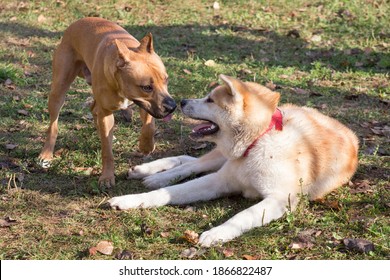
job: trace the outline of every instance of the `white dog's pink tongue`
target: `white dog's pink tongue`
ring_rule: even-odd
[[[172,119],[173,114],[171,114],[167,115],[167,116],[163,118],[163,121],[168,122]]]
[[[203,124],[199,124],[194,127],[192,131],[195,132],[199,131],[206,130],[210,129],[212,125],[211,123],[201,123]]]

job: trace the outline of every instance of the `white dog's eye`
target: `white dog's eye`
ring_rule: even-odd
[[[214,102],[209,96],[206,100],[207,103],[214,103]]]

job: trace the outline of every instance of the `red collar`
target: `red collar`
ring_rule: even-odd
[[[276,130],[281,131],[282,131],[283,127],[283,117],[281,112],[280,109],[277,108],[273,114],[271,120],[271,121],[267,129],[254,140],[251,145],[248,146],[243,155],[243,157],[247,157],[251,149],[255,146],[259,139],[267,133],[268,133],[274,126]]]

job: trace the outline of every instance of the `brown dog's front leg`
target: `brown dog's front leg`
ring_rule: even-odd
[[[140,108],[140,115],[143,125],[141,130],[141,134],[139,138],[139,147],[140,151],[144,154],[149,154],[153,152],[155,148],[154,133],[155,135],[155,121],[153,117],[144,110]]]
[[[114,117],[112,112],[101,108],[97,108],[97,121],[99,129],[101,143],[102,153],[102,173],[99,179],[99,185],[109,187],[115,186],[114,163],[114,159],[112,150],[113,134],[114,121]]]

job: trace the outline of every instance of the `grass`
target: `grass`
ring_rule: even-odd
[[[8,217],[17,221],[10,226],[0,228],[0,259],[114,259],[115,255],[90,254],[88,250],[102,240],[112,241],[116,251],[129,250],[133,259],[182,259],[181,253],[192,246],[197,249],[196,259],[241,259],[250,256],[259,259],[390,259],[389,234],[390,195],[389,88],[390,54],[389,50],[390,6],[386,1],[372,0],[368,1],[220,1],[220,10],[213,9],[211,1],[103,1],[1,1],[0,11],[0,218]],[[236,213],[255,203],[239,197],[228,198],[181,207],[168,206],[155,209],[120,212],[103,209],[98,206],[109,196],[146,191],[141,182],[125,180],[128,166],[174,154],[202,155],[210,149],[211,145],[198,149],[199,145],[188,139],[189,124],[178,111],[170,123],[157,122],[159,132],[156,152],[146,159],[136,154],[140,124],[137,117],[132,123],[126,123],[118,113],[116,119],[114,152],[116,161],[117,186],[111,191],[99,189],[97,182],[101,169],[100,144],[84,103],[91,89],[80,79],[73,84],[60,117],[60,128],[55,165],[46,172],[36,166],[35,161],[42,147],[48,122],[47,99],[51,76],[51,55],[66,26],[83,16],[100,16],[118,22],[138,39],[150,31],[154,36],[156,50],[163,59],[170,77],[169,91],[176,99],[201,97],[210,90],[210,85],[222,73],[265,84],[281,92],[283,103],[289,102],[314,107],[346,124],[356,132],[361,142],[359,168],[351,183],[328,195],[323,202],[309,203],[304,197],[298,210],[267,226],[253,230],[222,246],[204,250],[181,238],[187,229],[199,233],[223,222]],[[343,238],[360,238],[373,242],[375,249],[368,254],[347,250],[343,244]],[[209,60],[216,62],[213,68],[204,64]]]

